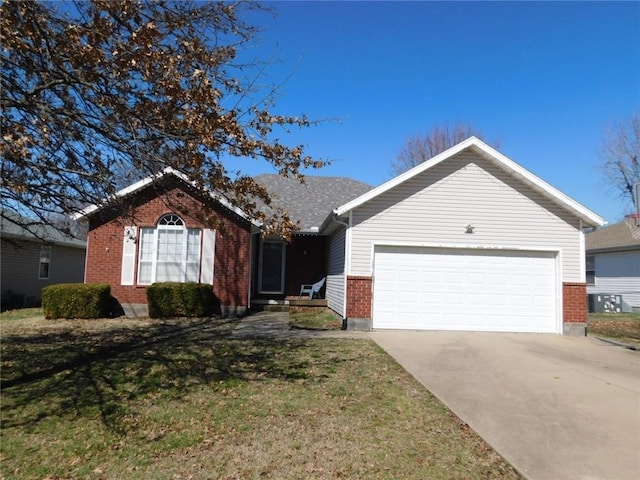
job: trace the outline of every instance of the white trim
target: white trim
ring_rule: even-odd
[[[195,182],[189,180],[186,175],[170,167],[167,167],[158,174],[151,175],[122,189],[115,193],[114,197],[105,199],[104,203],[107,203],[115,198],[120,198],[136,192],[167,175],[173,175],[182,180],[186,183],[192,186],[196,186]],[[211,198],[238,215],[245,220],[250,221],[253,226],[260,228],[262,224],[254,220],[250,220],[249,216],[243,211],[229,202],[221,193],[213,191],[208,191]],[[75,214],[71,215],[71,219],[78,220],[89,215],[102,208],[102,205],[95,204],[87,207]]]
[[[580,254],[579,258],[580,278],[580,282],[586,283],[586,252],[585,235],[583,231],[583,224],[580,220],[579,228],[579,232]]]
[[[201,283],[209,284],[213,285],[215,277],[215,255],[216,233],[216,229],[202,229],[200,263],[200,274],[199,278]]]
[[[344,246],[345,250],[344,255],[344,269],[343,278],[344,285],[343,292],[343,306],[342,317],[347,318],[348,286],[348,279],[351,269],[351,258],[352,236],[352,212],[349,212],[348,221],[348,225],[346,226]]]
[[[556,203],[573,212],[579,219],[584,220],[587,225],[600,226],[605,224],[605,220],[594,212],[588,209],[504,155],[477,138],[472,136],[449,149],[377,187],[349,202],[333,210],[334,215],[341,216],[399,185],[404,182],[467,149],[472,149],[489,160],[503,167],[513,175],[520,179]]]
[[[134,285],[136,274],[137,248],[138,232],[136,226],[125,226],[123,232],[123,245],[121,263],[121,277],[120,284],[129,286]]]
[[[373,325],[375,300],[374,296],[376,247],[397,247],[437,249],[446,249],[455,251],[474,250],[489,252],[493,251],[508,252],[510,251],[515,252],[549,253],[554,254],[556,304],[554,309],[555,313],[555,334],[563,334],[563,297],[562,264],[562,249],[553,247],[527,246],[508,246],[504,245],[498,246],[454,244],[444,244],[409,242],[398,242],[374,241],[372,244],[371,277],[372,281],[372,293],[371,320]]]
[[[563,263],[562,254],[562,250],[559,250],[556,255],[556,323],[556,327],[559,334],[563,334],[564,330],[563,325],[564,325],[563,308],[564,303],[563,300],[563,274],[562,267]]]

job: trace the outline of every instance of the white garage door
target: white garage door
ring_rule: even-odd
[[[386,247],[376,246],[375,253],[373,299],[373,328],[529,332],[561,333],[557,310],[557,284],[555,252],[510,251],[478,249],[447,249],[404,247]]]

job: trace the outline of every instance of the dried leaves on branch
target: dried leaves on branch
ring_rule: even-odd
[[[238,170],[228,171],[224,162],[234,157],[265,160],[283,175],[299,176],[303,168],[320,167],[324,164],[307,156],[301,146],[285,146],[276,137],[291,128],[310,126],[308,118],[274,114],[273,89],[256,87],[266,65],[259,61],[243,62],[240,54],[257,32],[240,18],[248,9],[260,9],[260,5],[245,3],[126,1],[93,0],[72,2],[5,1],[1,4],[2,80],[1,105],[2,207],[47,223],[52,215],[75,213],[88,204],[98,204],[127,184],[170,167],[186,175],[198,188],[215,190],[255,218],[268,221],[255,203],[270,204],[266,191]],[[284,212],[278,212],[272,222],[285,229],[293,227]]]

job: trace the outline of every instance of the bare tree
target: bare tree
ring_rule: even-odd
[[[629,201],[637,209],[633,192],[634,184],[640,182],[640,115],[636,113],[629,118],[606,130],[600,153],[602,160],[602,166],[606,181],[613,191],[617,193],[622,199]]]
[[[392,171],[394,175],[400,174],[422,163],[436,155],[450,148],[471,136],[475,136],[481,139],[484,137],[480,131],[469,125],[461,123],[455,123],[453,126],[436,124],[434,127],[422,134],[416,134],[408,138],[396,159],[392,163]],[[493,146],[498,146],[496,141]]]
[[[127,183],[171,167],[183,174],[200,189],[217,191],[255,218],[268,220],[256,204],[271,204],[266,191],[241,172],[228,172],[223,159],[233,157],[264,160],[275,167],[282,175],[300,177],[302,168],[320,167],[325,163],[308,157],[301,146],[286,146],[276,138],[294,127],[308,127],[312,123],[304,116],[291,116],[275,113],[273,87],[259,88],[266,65],[259,61],[243,62],[239,54],[255,35],[256,30],[240,18],[247,9],[262,9],[259,4],[244,2],[219,2],[131,0],[80,0],[63,2],[7,1],[0,3],[0,27],[2,47],[0,150],[2,157],[1,211],[10,211],[49,226],[57,215],[75,213],[88,204],[100,204]],[[283,211],[273,219],[272,226],[294,228]]]

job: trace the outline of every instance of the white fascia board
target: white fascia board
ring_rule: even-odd
[[[189,180],[186,175],[170,167],[165,167],[160,173],[149,176],[133,184],[118,191],[114,196],[116,198],[121,198],[136,192],[166,175],[173,175],[179,178],[189,185],[195,186],[195,183]],[[250,220],[246,213],[231,203],[219,193],[208,191],[210,197],[245,220],[250,221],[253,226],[258,228],[262,228],[262,223],[254,220]],[[94,212],[101,207],[98,205],[92,205],[73,215],[73,220],[78,220]],[[107,203],[109,199],[104,202]]]
[[[546,182],[506,156],[477,139],[477,141],[474,145],[475,149],[489,160],[505,167],[518,177],[531,186],[545,195],[559,205],[569,209],[581,220],[590,226],[603,226],[606,222],[603,218]]]
[[[345,204],[333,210],[333,213],[337,216],[341,216],[374,198],[390,190],[408,180],[448,158],[460,152],[469,146],[470,141],[476,137],[470,137],[470,138],[441,153],[401,174]]]
[[[523,181],[542,193],[556,203],[570,210],[580,219],[591,226],[600,226],[606,223],[604,219],[569,197],[507,157],[477,138],[472,136],[447,150],[439,154],[351,201],[332,211],[337,216],[341,216],[423,172],[467,149],[472,148],[489,160],[505,168]]]

